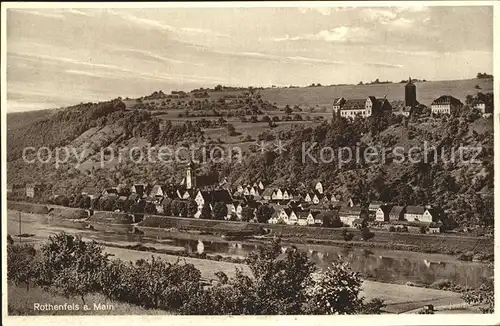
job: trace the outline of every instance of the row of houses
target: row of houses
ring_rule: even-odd
[[[321,182],[317,182],[312,191],[298,192],[286,188],[272,187],[266,188],[264,182],[258,181],[251,185],[239,186],[233,192],[226,188],[200,189],[189,189],[181,184],[157,185],[135,184],[130,187],[122,184],[115,187],[110,187],[97,192],[92,189],[85,189],[80,193],[94,199],[112,197],[123,201],[127,200],[136,201],[142,200],[154,204],[158,213],[163,213],[163,208],[167,200],[194,201],[197,207],[197,211],[194,217],[200,217],[203,207],[208,206],[212,211],[216,203],[227,205],[227,219],[243,220],[243,211],[247,206],[254,216],[259,205],[266,204],[273,208],[274,213],[268,221],[270,223],[282,223],[292,225],[325,225],[322,214],[327,212],[336,217],[345,225],[355,227],[367,218],[383,223],[399,221],[429,223],[437,221],[437,216],[432,208],[427,206],[401,206],[383,203],[379,201],[372,202],[366,207],[359,206],[359,202],[353,196],[343,201],[341,195],[325,193]],[[31,197],[35,196],[36,191],[43,188],[29,183],[26,187],[26,196]],[[13,185],[10,191],[22,189],[19,185]]]
[[[324,216],[320,213],[329,212],[331,217],[338,218],[343,225],[351,227],[357,227],[361,225],[365,219],[377,221],[383,223],[402,224],[402,222],[409,222],[414,224],[429,225],[434,222],[437,222],[439,217],[436,211],[431,206],[401,206],[377,202],[373,202],[368,207],[352,206],[339,206],[328,209],[319,207],[304,207],[300,205],[293,208],[289,206],[278,209],[268,222],[273,224],[282,223],[292,225],[322,225],[325,223]],[[433,228],[432,232],[439,232],[439,228]]]

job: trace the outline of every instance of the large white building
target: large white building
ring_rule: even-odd
[[[378,99],[370,95],[367,99],[350,99],[338,98],[334,99],[333,108],[334,113],[340,112],[341,117],[353,119],[357,116],[363,117],[367,117],[371,116],[374,112],[378,110],[392,112],[392,106],[386,98]]]
[[[463,105],[461,101],[449,95],[444,95],[434,100],[431,105],[431,110],[432,114],[455,114]]]

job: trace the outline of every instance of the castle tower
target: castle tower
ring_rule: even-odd
[[[417,105],[416,88],[416,87],[413,83],[410,76],[408,83],[405,86],[405,106],[414,107]]]
[[[190,162],[187,167],[186,174],[186,188],[188,189],[192,189],[196,188],[196,176],[194,170],[194,166],[193,162]]]

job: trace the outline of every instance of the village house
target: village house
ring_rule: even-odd
[[[118,189],[115,187],[111,187],[103,190],[102,195],[103,196],[109,196],[111,195],[118,196]]]
[[[335,97],[333,101],[333,106],[332,108],[334,113],[336,113],[342,108],[346,101],[343,97]]]
[[[312,203],[315,204],[319,204],[321,203],[324,196],[323,194],[317,191],[316,190],[312,198]]]
[[[444,95],[434,100],[431,105],[431,112],[433,115],[436,114],[451,114],[455,115],[458,111],[463,105],[461,101],[449,95]]]
[[[323,195],[321,201],[322,204],[327,205],[331,203],[331,195],[327,193],[323,193]]]
[[[421,206],[408,206],[406,207],[406,211],[404,214],[404,219],[409,222],[417,221],[422,222],[433,222],[433,216],[431,212],[428,208]]]
[[[233,216],[237,217],[236,211],[237,207],[239,204],[238,202],[233,202],[235,203],[228,203],[226,204],[227,210],[227,216],[224,218],[227,220],[231,220]]]
[[[283,192],[283,200],[289,200],[293,198],[293,194],[290,190],[286,189]]]
[[[26,197],[32,198],[36,198],[41,196],[43,190],[43,186],[40,184],[27,184],[25,190],[26,188]]]
[[[493,111],[493,110],[492,106],[490,106],[486,105],[485,101],[476,98],[473,103],[472,106],[472,108],[477,110],[480,111],[483,117],[489,117],[492,115]]]
[[[135,202],[140,201],[138,200],[142,198],[143,197],[138,194],[138,193],[133,192],[128,196],[128,200],[131,202]]]
[[[368,209],[371,214],[375,214],[380,207],[384,205],[384,203],[380,201],[373,201],[369,203]]]
[[[324,193],[324,191],[322,183],[319,181],[318,181],[315,186],[315,191],[316,189],[317,193],[322,194]]]
[[[392,207],[389,213],[389,220],[392,221],[397,221],[404,220],[405,207],[403,206],[398,206],[396,205]]]
[[[309,225],[313,224],[316,225],[323,225],[323,221],[322,216],[320,211],[310,211],[309,215],[307,220]]]
[[[363,209],[360,207],[354,206],[356,207],[341,207],[337,213],[339,218],[342,223],[350,227],[354,227],[354,224],[355,220],[360,219],[362,216]]]
[[[338,194],[335,194],[335,193],[330,196],[330,201],[333,202],[338,202],[341,198],[342,197]]]
[[[298,223],[298,218],[295,212],[291,208],[287,207],[280,209],[278,216],[278,221],[280,221],[280,220],[289,225],[294,225]]]
[[[278,218],[279,214],[279,212],[275,210],[272,214],[270,218],[268,219],[268,223],[271,224],[278,224],[279,222]]]
[[[145,193],[146,189],[146,185],[144,184],[133,184],[131,188],[131,193],[135,193],[142,197]]]
[[[408,117],[412,114],[411,113],[412,108],[408,106],[402,106],[391,112],[395,115],[400,115],[404,117]]]
[[[260,188],[257,186],[252,186],[250,189],[250,196],[253,196],[255,198],[260,197]]]
[[[393,207],[392,205],[380,205],[376,211],[375,214],[375,220],[378,221],[382,222],[389,221],[390,217],[390,213]]]
[[[83,188],[81,192],[82,195],[87,196],[92,200],[92,199],[96,199],[100,197],[102,195],[98,191],[93,188]]]
[[[278,188],[273,192],[271,200],[275,201],[282,200],[283,200],[283,193],[282,189]]]
[[[298,217],[298,219],[297,224],[303,226],[304,226],[308,225],[309,217],[310,212],[306,210],[301,210],[296,213]],[[314,219],[313,222],[314,224]]]
[[[127,185],[123,184],[119,184],[116,188],[119,196],[128,196],[130,193],[130,189]]]
[[[262,198],[267,201],[270,201],[272,198],[274,191],[274,189],[270,188],[266,188],[262,193]]]
[[[19,193],[25,191],[25,186],[22,184],[7,184],[7,193]]]
[[[206,203],[212,206],[217,202],[225,204],[232,203],[233,199],[231,195],[228,190],[224,189],[216,189],[214,190],[199,190],[196,195],[194,199],[198,207],[198,210],[201,210]]]

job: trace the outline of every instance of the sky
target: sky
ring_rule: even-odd
[[[7,96],[8,112],[53,108],[91,101],[95,102],[118,97],[140,97],[156,91],[189,90],[200,87],[212,87],[218,84],[235,86],[308,85],[315,82],[323,85],[365,82],[377,79],[399,81],[409,77],[431,80],[471,79],[479,72],[493,73],[493,7],[438,7],[408,6],[402,7],[199,8],[122,9],[7,9]]]

